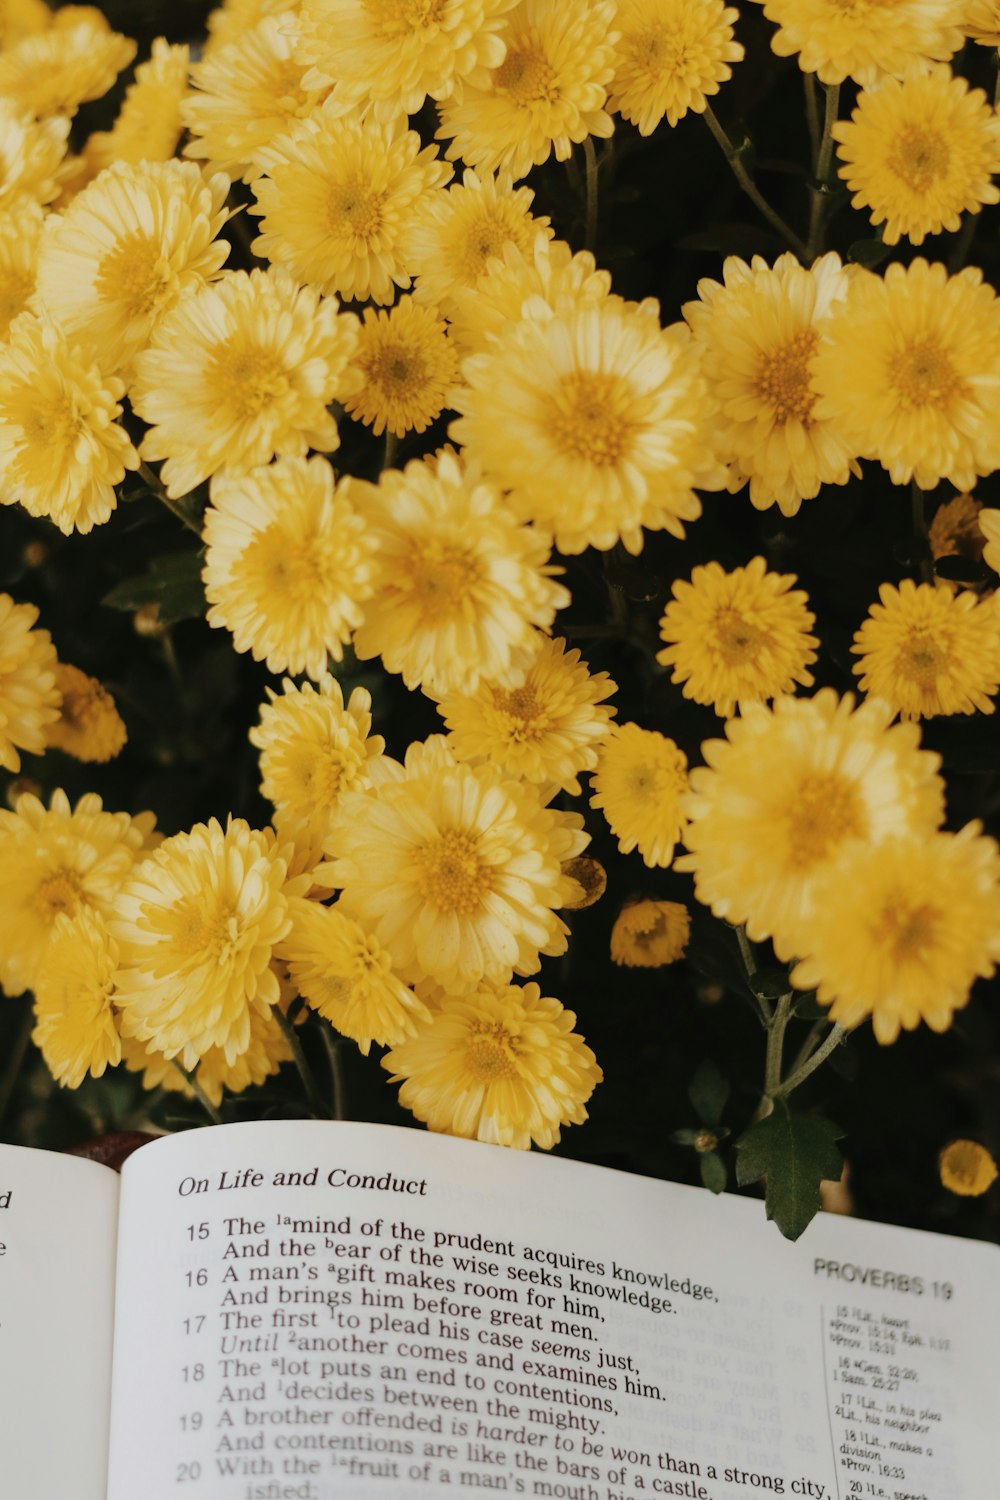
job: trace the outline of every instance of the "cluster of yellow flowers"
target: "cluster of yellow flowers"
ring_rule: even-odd
[[[729,571],[712,561],[676,581],[662,611],[659,662],[688,697],[728,721],[697,769],[666,734],[616,717],[613,682],[552,631],[570,600],[555,553],[642,549],[647,531],[683,538],[707,490],[738,492],[787,516],[873,462],[917,493],[954,486],[991,565],[1000,562],[1000,517],[967,497],[1000,463],[1000,302],[979,271],[914,260],[877,273],[829,254],[729,260],[665,328],[658,302],[624,300],[592,256],[559,240],[523,177],[580,146],[591,192],[599,175],[593,140],[611,137],[617,115],[645,134],[703,112],[744,54],[723,0],[224,0],[199,57],[159,40],[135,72],[114,126],[68,149],[75,110],[105,93],[136,50],[91,7],[9,0],[0,9],[0,497],[71,534],[106,523],[129,469],[170,505],[207,486],[202,537],[208,620],[279,678],[251,731],[274,828],[212,822],[159,839],[149,817],[106,812],[97,796],[22,799],[0,815],[0,983],[37,996],[37,1040],[56,1077],[70,1086],[123,1060],[151,1085],[197,1086],[210,1100],[262,1081],[295,1052],[294,996],[366,1051],[376,1043],[407,1107],[432,1128],[526,1148],[581,1120],[600,1071],[570,1012],[528,978],[568,943],[562,912],[588,903],[581,774],[623,853],[693,874],[697,898],[774,950],[845,1026],[871,1016],[881,1042],[924,1020],[939,1030],[1000,958],[1000,849],[975,825],[947,834],[939,764],[908,719],[991,711],[1000,682],[1000,609],[995,598],[927,579],[884,585],[853,641],[862,703],[809,689],[822,648],[807,594],[759,556]],[[887,245],[959,228],[962,213],[999,200],[1000,123],[991,104],[948,66],[967,34],[995,40],[965,0],[898,0],[891,6],[824,0],[760,0],[778,51],[827,84],[840,175]],[[121,746],[100,687],[58,663],[35,611],[0,596],[0,765],[70,740],[83,721],[105,758]],[[363,687],[346,697],[331,669],[349,648],[434,700],[446,731],[388,757]],[[616,962],[657,967],[684,953],[691,919],[680,904],[642,899],[623,910],[611,944]],[[333,468],[345,420],[387,436],[386,465],[375,483]],[[394,467],[395,442],[447,413],[450,446]],[[836,86],[849,77],[861,87],[852,119],[836,122]],[[439,122],[429,145],[412,119],[430,100]],[[226,269],[238,235],[259,265]]]

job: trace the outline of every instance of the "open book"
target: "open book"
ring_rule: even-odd
[[[128,1159],[121,1177],[89,1161],[0,1146],[0,1493],[14,1500],[431,1500],[490,1492],[543,1500],[636,1500],[654,1495],[733,1500],[774,1494],[828,1500],[991,1500],[996,1494],[1000,1257],[995,1247],[822,1215],[796,1245],[782,1240],[756,1203],[561,1160],[383,1126],[258,1121],[164,1137]]]

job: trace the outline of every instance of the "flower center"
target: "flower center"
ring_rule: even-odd
[[[64,391],[50,401],[27,404],[21,418],[25,438],[29,443],[48,450],[69,450],[73,448],[83,425],[82,420],[71,395]]]
[[[515,1057],[516,1040],[500,1024],[481,1022],[473,1027],[466,1053],[467,1064],[479,1082],[489,1084],[503,1080],[516,1079],[519,1075]]]
[[[619,463],[630,444],[633,426],[627,414],[631,392],[622,377],[604,372],[574,371],[562,377],[558,388],[548,400],[548,423],[555,442],[568,456],[581,459],[597,467],[610,467]]]
[[[894,959],[898,962],[918,960],[925,956],[937,938],[940,922],[940,911],[927,903],[914,904],[903,891],[897,891],[892,899],[883,906],[876,920],[877,937],[891,949]]]
[[[402,575],[420,608],[424,623],[433,625],[456,615],[472,615],[474,602],[470,597],[482,578],[481,563],[475,553],[461,546],[430,538],[409,553]]]
[[[379,386],[387,397],[394,399],[408,398],[419,394],[427,379],[426,362],[419,352],[402,344],[389,344],[375,351],[369,361],[363,363],[369,383]]]
[[[925,631],[916,631],[900,648],[897,658],[897,669],[900,674],[925,689],[933,688],[939,675],[950,666],[950,652]]]
[[[259,416],[267,407],[287,394],[289,387],[288,373],[273,349],[227,343],[218,346],[206,364],[206,385],[218,403],[224,403],[239,421],[246,421]]]
[[[523,106],[545,102],[552,103],[558,96],[555,72],[538,37],[530,36],[519,46],[510,47],[503,62],[494,75],[494,88],[497,93],[505,94],[517,104]]]
[[[810,427],[816,395],[811,386],[809,364],[818,342],[818,335],[812,329],[803,329],[775,349],[760,353],[753,388],[760,400],[771,407],[774,424],[780,426],[792,419]]]
[[[457,259],[463,283],[471,286],[481,277],[490,258],[501,256],[505,244],[515,236],[508,225],[498,219],[485,216],[471,225],[466,232],[461,252]]]
[[[301,609],[322,607],[335,590],[336,570],[329,543],[318,537],[290,538],[275,524],[254,536],[243,553],[240,564],[246,583],[258,601],[258,607],[267,615],[278,615],[290,606]]]
[[[887,166],[915,193],[924,194],[946,173],[949,164],[950,154],[946,140],[940,131],[923,126],[910,126],[897,136],[887,157]]]
[[[359,240],[370,243],[382,230],[384,217],[385,192],[373,190],[362,178],[358,177],[347,182],[335,184],[330,193],[328,201],[328,219],[330,227],[335,235],[343,234],[345,230]]]
[[[733,667],[755,661],[769,638],[769,633],[749,621],[736,610],[728,607],[718,611],[713,622],[717,649],[726,666]]]
[[[141,231],[128,236],[100,261],[94,284],[96,293],[102,301],[122,305],[130,318],[146,316],[156,308],[170,282],[170,268],[157,243]]]
[[[837,772],[822,771],[806,775],[792,791],[785,816],[790,848],[789,861],[796,870],[805,871],[827,859],[834,850],[848,838],[864,836],[868,826],[864,806],[856,785]]]
[[[85,899],[82,888],[75,874],[67,870],[59,870],[44,879],[37,888],[34,895],[34,906],[45,922],[51,924],[59,914],[63,913],[72,917]]]
[[[424,898],[443,912],[461,916],[469,916],[478,911],[483,897],[493,888],[490,870],[479,857],[477,834],[461,830],[447,830],[436,839],[417,850],[420,887]]]
[[[897,352],[891,366],[893,383],[902,407],[911,408],[945,403],[962,392],[962,387],[950,359],[937,339],[930,337],[913,341]]]
[[[282,780],[287,782],[296,802],[308,801],[313,812],[318,814],[335,803],[341,792],[357,780],[364,760],[357,744],[328,742],[321,745],[301,743],[287,746],[283,759]]]
[[[225,903],[209,902],[202,894],[182,900],[174,910],[172,926],[175,949],[185,960],[202,963],[212,959],[222,964],[230,958],[240,945],[241,931],[238,916]]]
[[[523,743],[541,740],[544,734],[547,720],[546,706],[540,701],[535,690],[527,683],[510,691],[494,686],[492,693],[494,708],[512,721],[507,727],[508,738],[514,743]]]

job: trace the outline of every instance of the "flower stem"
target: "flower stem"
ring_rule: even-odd
[[[295,1026],[281,1011],[276,1005],[272,1011],[273,1016],[284,1035],[292,1053],[292,1057],[305,1089],[307,1105],[314,1118],[329,1118],[329,1113],[324,1106],[318,1084],[306,1057]]]
[[[788,243],[801,259],[806,259],[808,252],[804,242],[764,198],[744,166],[740,150],[735,146],[722,126],[710,106],[706,105],[703,116],[710,131],[722,150],[739,185],[764,217]]]
[[[761,1021],[765,1027],[770,1027],[772,1016],[770,1010],[762,996],[756,990],[753,982],[757,972],[756,956],[743,926],[736,926],[735,930],[747,978],[749,988],[752,994],[758,1010]]]
[[[834,144],[832,130],[837,121],[839,109],[840,84],[825,85],[825,105],[823,127],[815,161],[814,183],[811,188],[810,218],[806,257],[807,264],[811,264],[822,248],[829,197],[830,177],[833,159]]]
[[[789,993],[779,998],[769,1024],[765,1068],[765,1081],[764,1094],[772,1100],[782,1094],[781,1074],[782,1058],[785,1031],[790,1018],[793,995]]]
[[[810,158],[811,168],[815,171],[819,151],[820,135],[816,81],[815,75],[806,71],[803,75],[804,82],[807,126],[810,140]]]
[[[327,1023],[321,1027],[321,1034],[328,1060],[332,1087],[332,1101],[331,1118],[341,1120],[347,1118],[345,1106],[346,1092],[343,1074],[341,1051],[341,1040]]]
[[[173,1065],[180,1074],[214,1124],[219,1125],[223,1123],[220,1113],[213,1104],[198,1081],[194,1072],[186,1070],[177,1060],[173,1059]]]
[[[848,1032],[841,1024],[835,1023],[821,1045],[799,1066],[791,1071],[788,1076],[776,1086],[772,1093],[773,1098],[785,1098],[819,1067],[841,1042]]]
[[[383,471],[394,467],[398,448],[399,441],[394,432],[387,428],[385,436],[385,443],[383,463],[382,467]]]
[[[585,248],[591,252],[595,251],[597,234],[599,191],[599,169],[592,137],[588,135],[583,140],[586,191],[585,202]]]
[[[201,527],[187,515],[183,508],[169,496],[159,477],[144,461],[140,460],[138,466],[138,472],[147,485],[149,489],[185,527],[201,537]]]
[[[27,1050],[34,1024],[34,1007],[23,997],[26,1008],[13,1040],[0,1081],[0,1121],[4,1117],[17,1083]]]
[[[922,583],[934,584],[933,556],[930,545],[925,503],[925,494],[914,479],[911,484],[911,504],[914,539],[917,547],[917,561]]]

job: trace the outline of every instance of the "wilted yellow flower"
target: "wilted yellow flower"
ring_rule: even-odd
[[[780,56],[798,55],[801,69],[814,73],[826,84],[840,83],[849,76],[862,85],[870,85],[886,75],[902,76],[930,60],[946,60],[963,45],[962,13],[966,0],[856,0],[755,0],[763,6],[765,15],[780,28],[772,38],[772,49]]]
[[[121,1045],[111,1000],[118,957],[117,948],[109,936],[104,919],[92,908],[83,905],[72,918],[59,914],[35,979],[35,1027],[32,1036],[53,1076],[63,1087],[78,1088],[87,1074],[98,1077],[121,1060]]]
[[[231,630],[235,648],[266,662],[271,672],[307,672],[318,681],[325,674],[330,656],[340,661],[346,643],[362,618],[362,607],[375,588],[374,538],[354,505],[354,496],[368,488],[362,481],[345,478],[337,484],[330,464],[317,454],[310,459],[283,459],[238,478],[215,477],[203,528],[206,551],[203,573],[210,625]]]
[[[666,966],[678,960],[686,950],[690,933],[690,914],[682,903],[644,899],[629,903],[621,910],[613,926],[610,941],[611,958],[615,964],[632,967],[653,968]]]
[[[584,1105],[603,1076],[593,1053],[574,1029],[577,1017],[552,997],[543,997],[537,983],[518,986],[481,987],[442,1001],[414,1038],[395,1047],[381,1062],[401,1084],[400,1102],[433,1130],[524,1150],[534,1144],[548,1150],[559,1141],[561,1126],[582,1123],[588,1117]]]
[[[0,347],[0,502],[21,504],[34,516],[47,516],[63,533],[86,532],[107,520],[116,506],[115,487],[128,469],[135,470],[140,459],[119,422],[124,385],[117,377],[107,376],[83,354],[70,345],[58,326],[24,312],[12,325],[7,344]]]
[[[14,46],[0,53],[0,95],[38,118],[56,115],[73,115],[81,103],[102,97],[111,87],[117,75],[131,62],[137,50],[135,42],[110,30],[100,13],[94,10],[94,17],[85,16],[70,25],[59,26],[25,38]]]
[[[5,340],[12,322],[25,310],[35,290],[39,244],[44,216],[41,208],[33,202],[22,200],[15,211],[0,209],[0,341]]]
[[[564,873],[568,875],[580,886],[581,895],[565,902],[564,909],[571,911],[584,910],[595,904],[603,895],[607,887],[607,872],[599,861],[588,856],[577,856],[565,862]]]
[[[85,144],[86,161],[97,172],[113,162],[165,162],[173,156],[183,130],[181,105],[188,92],[189,47],[185,44],[170,45],[163,37],[153,40],[151,56],[136,68],[133,82],[128,87],[119,113],[111,129],[92,133]]]
[[[479,352],[487,348],[493,338],[503,335],[508,326],[536,310],[536,299],[540,299],[554,312],[571,313],[583,303],[607,298],[611,287],[610,273],[597,269],[594,258],[588,251],[573,253],[569,245],[537,232],[529,249],[523,253],[513,242],[505,245],[473,287],[456,289],[448,313],[453,341],[465,352]]]
[[[96,763],[107,762],[119,754],[127,739],[126,727],[117,710],[113,698],[100,681],[68,663],[57,662],[55,676],[56,689],[62,700],[57,719],[45,728],[45,742],[49,747],[59,749],[83,762]]]
[[[795,691],[796,684],[811,686],[814,680],[807,668],[816,658],[817,638],[809,633],[815,622],[804,591],[791,589],[797,577],[768,572],[764,558],[757,556],[745,567],[726,573],[716,561],[694,569],[690,582],[678,578],[660,624],[660,635],[669,645],[657,653],[657,661],[673,667],[672,682],[682,683],[684,696],[703,704],[711,704],[719,716],[730,717],[738,703],[764,700]]]
[[[733,75],[729,64],[743,59],[744,47],[734,39],[733,25],[739,17],[736,8],[726,6],[723,0],[620,0],[615,21],[620,34],[615,50],[615,72],[609,88],[609,109],[635,124],[642,135],[649,135],[664,117],[672,127],[689,111],[704,112],[707,96],[717,94],[721,85]]]
[[[892,837],[871,848],[856,844],[815,883],[813,911],[800,928],[798,951],[804,956],[791,975],[795,986],[815,990],[819,1002],[829,1006],[830,1019],[852,1028],[870,1016],[878,1042],[894,1042],[901,1027],[912,1031],[922,1020],[939,1033],[951,1024],[955,1010],[966,1005],[975,978],[992,976],[1000,956],[1000,850],[992,839],[981,836],[981,824],[971,822],[957,834],[921,832]]]
[[[47,728],[59,715],[60,692],[56,685],[57,657],[48,631],[34,629],[40,613],[33,604],[16,604],[10,595],[0,592],[0,766],[13,773],[20,771],[19,749],[38,755],[45,749]]]
[[[852,670],[861,677],[861,688],[884,699],[906,720],[939,715],[995,711],[991,700],[1000,685],[1000,615],[995,598],[980,602],[973,593],[903,579],[898,587],[885,583],[879,589],[879,599],[855,635],[851,650],[860,657]]]
[[[606,736],[616,709],[604,703],[618,688],[605,672],[591,674],[578,649],[567,651],[565,640],[538,636],[534,655],[513,687],[482,681],[474,693],[451,692],[444,696],[438,708],[450,732],[449,745],[458,760],[481,760],[494,764],[510,774],[538,784],[553,783],[577,796],[580,792],[579,773],[597,767],[597,748]]]
[[[934,560],[948,556],[957,556],[978,561],[984,557],[985,539],[979,520],[984,505],[971,494],[959,494],[938,506],[930,523],[928,539]]]
[[[345,411],[380,435],[387,430],[400,438],[408,431],[423,432],[450,402],[451,393],[457,379],[458,361],[445,324],[433,308],[422,306],[406,295],[388,312],[366,308],[354,360],[364,383],[344,401]]]
[[[958,1139],[950,1142],[942,1150],[939,1156],[939,1172],[941,1183],[948,1191],[961,1196],[981,1196],[992,1186],[998,1175],[997,1165],[989,1151],[979,1143],[970,1140]]]
[[[340,311],[336,299],[324,299],[280,271],[226,272],[219,281],[183,297],[159,323],[148,347],[137,357],[130,395],[136,412],[153,426],[141,445],[144,459],[166,459],[160,475],[171,497],[182,496],[212,474],[238,475],[269,462],[275,456],[304,457],[310,447],[328,453],[339,445],[337,423],[327,408],[355,388],[358,376],[350,364],[358,337],[358,319]]]
[[[65,162],[70,121],[60,117],[36,121],[24,109],[8,99],[0,97],[0,207],[9,211],[13,206],[20,213],[22,200],[28,199],[41,204],[49,203],[58,196],[66,173]]]
[[[438,138],[453,140],[447,155],[488,171],[504,170],[516,181],[554,153],[557,160],[568,160],[574,144],[589,136],[610,137],[614,125],[606,111],[607,91],[614,69],[615,6],[607,0],[592,0],[584,7],[575,0],[521,0],[508,16],[503,34],[507,55],[485,83],[470,81],[441,105]]]
[[[591,807],[601,808],[623,854],[637,849],[648,867],[670,867],[677,842],[683,836],[684,820],[679,803],[688,786],[687,758],[674,741],[657,732],[643,729],[633,722],[610,726],[608,736],[599,750],[597,767],[592,777]]]
[[[397,286],[406,290],[411,284],[404,251],[420,198],[449,180],[453,168],[439,159],[435,147],[421,148],[420,135],[397,124],[382,124],[373,119],[343,118],[319,109],[279,139],[260,157],[267,173],[252,184],[257,203],[250,211],[261,216],[261,233],[253,243],[254,253],[288,268],[299,280],[343,297],[391,303]]]

